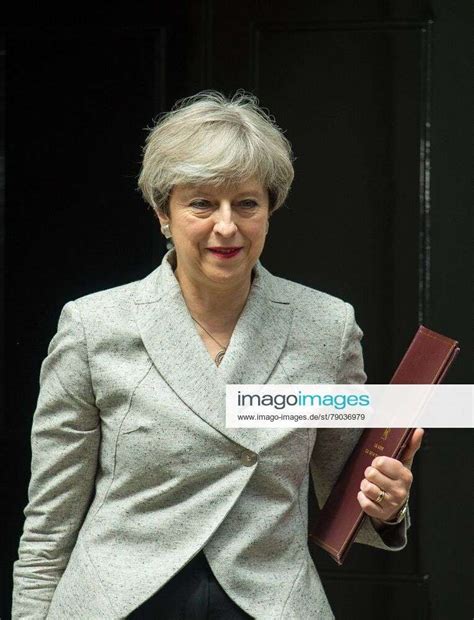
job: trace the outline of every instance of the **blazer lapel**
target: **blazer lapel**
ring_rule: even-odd
[[[266,383],[274,368],[286,344],[290,330],[293,310],[288,298],[282,295],[275,283],[275,278],[258,262],[255,267],[252,285],[246,304],[237,323],[227,350],[219,368],[225,375],[226,383],[241,384],[262,384]]]
[[[213,361],[199,335],[183,298],[179,284],[168,260],[174,251],[170,250],[164,257],[161,265],[138,283],[134,296],[136,319],[141,338],[157,370],[181,400],[202,419],[231,440],[251,450],[259,451],[271,436],[275,439],[275,429],[229,428],[225,427],[225,396],[227,383],[266,383],[285,346],[288,337],[293,309],[288,299],[281,298],[273,276],[259,263],[255,266],[253,282],[246,304],[238,320],[226,353],[219,367]]]

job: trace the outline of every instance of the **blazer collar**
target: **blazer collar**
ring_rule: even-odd
[[[275,440],[281,429],[229,428],[225,427],[225,389],[227,383],[244,384],[266,383],[274,368],[287,342],[293,311],[290,301],[278,284],[278,280],[257,261],[254,270],[254,277],[246,304],[238,320],[225,355],[219,367],[213,361],[199,335],[186,305],[173,269],[175,255],[173,249],[166,253],[160,266],[139,282],[134,294],[136,319],[142,340],[157,370],[181,400],[199,416],[217,430],[234,441],[256,452],[263,447],[271,435]]]

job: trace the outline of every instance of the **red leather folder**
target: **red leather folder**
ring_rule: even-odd
[[[415,429],[385,428],[368,428],[363,433],[341,472],[313,527],[309,530],[309,539],[326,550],[338,564],[342,565],[355,538],[367,515],[362,509],[357,499],[364,473],[375,457],[383,454],[399,460]],[[417,332],[390,382],[396,384],[435,384],[441,382],[459,352],[458,342],[428,329],[421,324]]]

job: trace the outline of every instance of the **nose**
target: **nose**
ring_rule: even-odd
[[[229,202],[223,202],[219,208],[215,210],[215,218],[214,231],[225,238],[229,238],[233,236],[237,230],[237,226],[234,220],[234,214]]]

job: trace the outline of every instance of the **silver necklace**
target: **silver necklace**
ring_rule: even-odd
[[[219,366],[225,354],[227,347],[226,347],[216,340],[206,329],[203,325],[202,325],[192,316],[193,320],[202,328],[204,332],[216,342],[221,348],[221,349],[217,354],[214,359],[215,362],[217,366]]]

